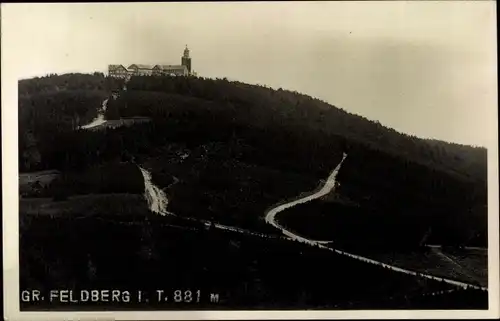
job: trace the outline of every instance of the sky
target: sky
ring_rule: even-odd
[[[363,116],[405,133],[464,144],[486,146],[497,145],[497,100],[496,15],[494,1],[451,1],[307,2],[192,3],[2,4],[2,70],[16,83],[18,79],[54,73],[106,71],[108,64],[180,64],[180,58],[186,44],[190,47],[193,69],[202,77],[216,77],[298,91],[326,101],[349,112]]]

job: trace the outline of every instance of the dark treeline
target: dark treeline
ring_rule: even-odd
[[[100,220],[93,217],[76,220],[67,217],[53,220],[39,216],[21,230],[21,288],[36,288],[42,291],[55,288],[68,289],[104,289],[149,290],[164,289],[169,292],[178,289],[218,293],[221,301],[216,305],[210,304],[207,296],[195,307],[201,309],[302,309],[307,308],[340,309],[376,309],[382,306],[396,309],[400,306],[390,302],[405,303],[405,308],[411,307],[411,302],[405,298],[418,297],[426,293],[450,289],[448,284],[393,272],[387,269],[357,261],[331,252],[289,241],[264,239],[211,229],[199,229],[192,231],[139,220],[132,224],[123,224],[115,220]],[[158,307],[152,298],[147,305],[127,305],[139,309],[153,309]],[[186,309],[187,305],[162,305],[162,309]],[[108,303],[100,308],[120,309],[120,303]]]
[[[20,171],[36,170],[49,168],[50,164],[47,164],[47,157],[55,153],[56,146],[60,137],[74,130],[78,126],[89,122],[97,116],[97,111],[106,95],[105,91],[91,91],[76,90],[47,93],[35,94],[28,97],[19,97],[19,149]]]
[[[41,196],[54,197],[54,200],[63,200],[72,195],[94,194],[125,193],[140,194],[144,193],[144,183],[142,175],[140,171],[135,164],[115,162],[110,162],[104,164],[91,167],[83,171],[66,171],[41,190]]]
[[[388,241],[392,235],[403,240],[413,239],[412,243],[416,246],[422,242],[430,244],[471,245],[487,246],[487,197],[486,184],[478,183],[448,175],[441,171],[423,166],[410,160],[391,156],[383,153],[364,149],[352,149],[337,177],[340,184],[338,191],[340,195],[356,201],[359,207],[363,209],[362,217],[370,216],[367,221],[380,220],[381,226],[373,225],[374,230],[370,233],[383,238],[384,232],[388,232],[384,226],[393,228],[393,233],[386,234]],[[338,213],[332,205],[324,205],[327,207],[332,206],[329,212],[332,216]],[[376,232],[377,227],[382,229]]]
[[[76,74],[56,75],[19,81],[18,89],[19,93],[19,149],[20,171],[38,170],[50,168],[51,164],[49,159],[57,152],[54,148],[62,137],[79,126],[88,123],[97,116],[97,111],[101,106],[103,101],[111,92],[120,89],[124,82],[103,75],[99,73],[94,74]]]
[[[278,217],[278,221],[287,228],[315,239],[333,240],[336,247],[356,252],[362,250],[379,251],[410,251],[421,248],[426,235],[428,235],[427,244],[440,244],[452,246],[461,246],[472,245],[487,246],[487,238],[486,221],[472,216],[464,216],[457,219],[462,221],[457,224],[452,223],[459,213],[450,213],[406,212],[402,210],[390,210],[349,206],[335,202],[327,202],[316,201],[299,206],[285,212]]]
[[[150,123],[96,132],[77,131],[61,136],[56,147],[58,151],[46,160],[54,167],[64,172],[73,171],[86,173],[86,168],[92,167],[104,162],[134,161],[152,172],[154,182],[162,188],[166,188],[173,183],[173,175],[180,181],[167,191],[170,210],[182,215],[207,219],[217,219],[217,221],[249,228],[256,223],[256,219],[262,216],[266,208],[286,197],[314,188],[319,180],[341,157],[339,148],[333,149],[322,158],[318,156],[314,162],[307,162],[312,145],[305,142],[299,144],[292,150],[282,143],[287,137],[286,133],[275,131],[275,136],[265,132],[246,130],[247,141],[232,135],[232,131],[228,131],[225,138],[220,134],[217,141],[211,133],[217,132],[201,126],[194,126],[186,133],[186,127],[154,121]],[[180,149],[189,155],[184,161],[180,161],[177,153]],[[132,175],[123,174],[117,180],[128,180]],[[239,137],[243,137],[243,129],[239,129]],[[184,134],[175,134],[184,130]],[[219,126],[221,130],[229,129]]]
[[[97,116],[97,109],[107,96],[105,91],[97,90],[68,90],[64,91],[33,94],[29,96],[20,97],[19,104],[19,120],[21,124],[36,133],[43,132],[47,127],[56,126],[58,130],[74,130],[76,126],[88,123]]]
[[[38,77],[30,79],[24,79],[19,81],[18,88],[18,92],[19,96],[30,96],[34,94],[47,93],[56,91],[75,90],[84,90],[113,91],[122,89],[124,81],[116,78],[107,77],[102,73],[96,72],[92,74],[72,73],[59,75],[53,74],[42,77]]]
[[[230,104],[226,105],[202,99],[162,93],[132,91],[123,93],[116,101],[112,100],[108,103],[107,114],[118,114],[122,117],[141,116],[153,117],[154,121],[150,128],[154,128],[156,134],[161,134],[160,138],[153,135],[151,144],[155,147],[157,142],[164,144],[170,142],[182,142],[191,147],[210,142],[223,142],[231,145],[225,157],[249,159],[254,163],[260,163],[268,165],[274,163],[273,167],[322,175],[328,172],[339,156],[339,149],[346,146],[344,139],[337,135],[332,135],[311,131],[303,131],[293,125],[281,123],[261,127],[248,121],[245,113],[240,113],[238,108]]]
[[[335,192],[339,200],[318,200],[297,206],[280,214],[279,219],[284,225],[298,232],[321,239],[335,240],[337,244],[351,248],[410,249],[419,247],[424,244],[442,244],[454,246],[487,246],[487,211],[486,186],[466,180],[458,179],[441,171],[383,153],[361,148],[351,148],[348,156],[342,166],[337,178],[340,185]],[[343,204],[342,198],[354,200],[354,204]]]
[[[133,77],[127,85],[128,90],[141,91],[155,91],[194,97],[222,104],[227,108],[233,108],[237,110],[238,114],[249,122],[256,126],[260,125],[267,126],[278,123],[291,125],[303,129],[307,128],[326,133],[336,134],[351,140],[355,140],[366,143],[369,147],[404,156],[422,164],[429,165],[477,180],[486,181],[486,150],[482,148],[477,148],[432,140],[423,140],[412,136],[399,133],[376,122],[370,121],[360,116],[354,115],[309,96],[281,89],[275,90],[265,87],[257,86],[236,82],[230,82],[224,79],[209,79],[185,77]],[[158,98],[153,98],[142,104],[149,104],[154,105]]]

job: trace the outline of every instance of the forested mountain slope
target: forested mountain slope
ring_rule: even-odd
[[[175,175],[182,181],[169,193],[170,209],[178,214],[235,222],[261,217],[266,208],[278,201],[315,188],[339,162],[343,152],[348,152],[349,157],[338,177],[340,198],[364,210],[359,215],[372,222],[384,222],[381,226],[371,225],[380,235],[390,230],[402,244],[416,246],[431,229],[430,241],[486,246],[487,201],[486,196],[486,149],[423,139],[403,134],[305,95],[280,89],[273,89],[219,79],[179,77],[133,77],[116,100],[110,98],[106,112],[107,119],[137,116],[151,117],[153,121],[149,123],[97,132],[74,130],[76,125],[92,117],[103,98],[123,84],[98,74],[91,75],[52,76],[43,79],[25,80],[20,83],[20,139],[21,171],[37,169],[80,169],[116,159],[126,161],[134,157],[137,161],[149,164],[153,177],[161,187],[167,186],[171,180],[162,185],[161,176]],[[414,231],[397,231],[401,220]],[[179,154],[189,155],[186,160],[179,160]]]
[[[134,77],[128,84],[127,99],[133,99],[133,103],[129,104],[128,113],[154,114],[162,101],[168,101],[169,97],[158,94],[163,93],[194,97],[220,105],[225,108],[225,114],[240,118],[256,127],[266,127],[277,124],[299,130],[312,130],[319,133],[337,135],[349,140],[355,140],[371,148],[393,153],[423,164],[428,165],[477,180],[485,180],[486,149],[478,148],[433,140],[426,140],[399,133],[376,122],[350,113],[309,96],[280,89],[274,89],[219,79],[152,77]],[[144,92],[157,92],[153,97],[143,98]],[[143,100],[142,105],[137,100]]]

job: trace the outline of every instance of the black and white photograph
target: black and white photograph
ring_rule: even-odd
[[[498,317],[499,285],[498,250],[498,128],[496,10],[495,1],[339,1],[227,2],[29,3],[2,4],[2,184],[5,317],[9,320],[67,320],[71,317],[116,320],[204,319],[389,318]]]

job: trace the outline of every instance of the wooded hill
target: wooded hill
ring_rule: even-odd
[[[354,140],[370,148],[405,157],[419,163],[476,180],[485,181],[486,163],[486,149],[432,140],[426,140],[397,132],[378,123],[357,115],[351,114],[341,109],[309,96],[281,89],[275,90],[270,88],[219,79],[156,77],[133,77],[127,86],[129,91],[123,96],[122,101],[130,101],[126,108],[120,108],[120,113],[157,116],[160,110],[169,110],[172,106],[167,107],[164,103],[172,105],[171,94],[180,95],[184,97],[197,98],[217,105],[225,115],[259,128],[265,128],[278,125],[301,131],[307,130],[323,134],[340,136],[349,141]],[[191,103],[195,109],[197,104],[194,100],[186,101],[177,107],[184,108]],[[217,112],[216,106],[211,108],[205,105],[203,110]],[[145,90],[150,98],[143,98]],[[156,95],[150,95],[150,91],[155,91]],[[165,96],[159,93],[170,94]]]
[[[154,119],[151,123],[99,132],[74,131],[75,118],[89,119],[100,105],[99,100],[120,86],[101,75],[72,75],[22,81],[23,91],[20,102],[20,171],[32,169],[80,169],[106,161],[134,159],[151,164],[153,179],[166,172],[182,179],[171,193],[170,209],[184,215],[233,221],[260,218],[267,207],[278,201],[314,189],[340,161],[343,151],[349,155],[339,175],[341,197],[376,215],[391,217],[404,215],[408,225],[419,229],[413,233],[401,233],[402,241],[415,246],[431,228],[437,240],[450,239],[455,244],[486,245],[487,201],[486,184],[486,149],[432,140],[425,140],[399,133],[382,125],[302,94],[218,79],[182,77],[133,77],[117,100],[109,100],[106,116],[110,120],[121,117],[146,116]],[[166,152],[174,146],[187,151],[189,156],[183,163]],[[83,83],[84,89],[76,104],[60,95],[70,95]],[[60,83],[69,83],[61,92]]]

